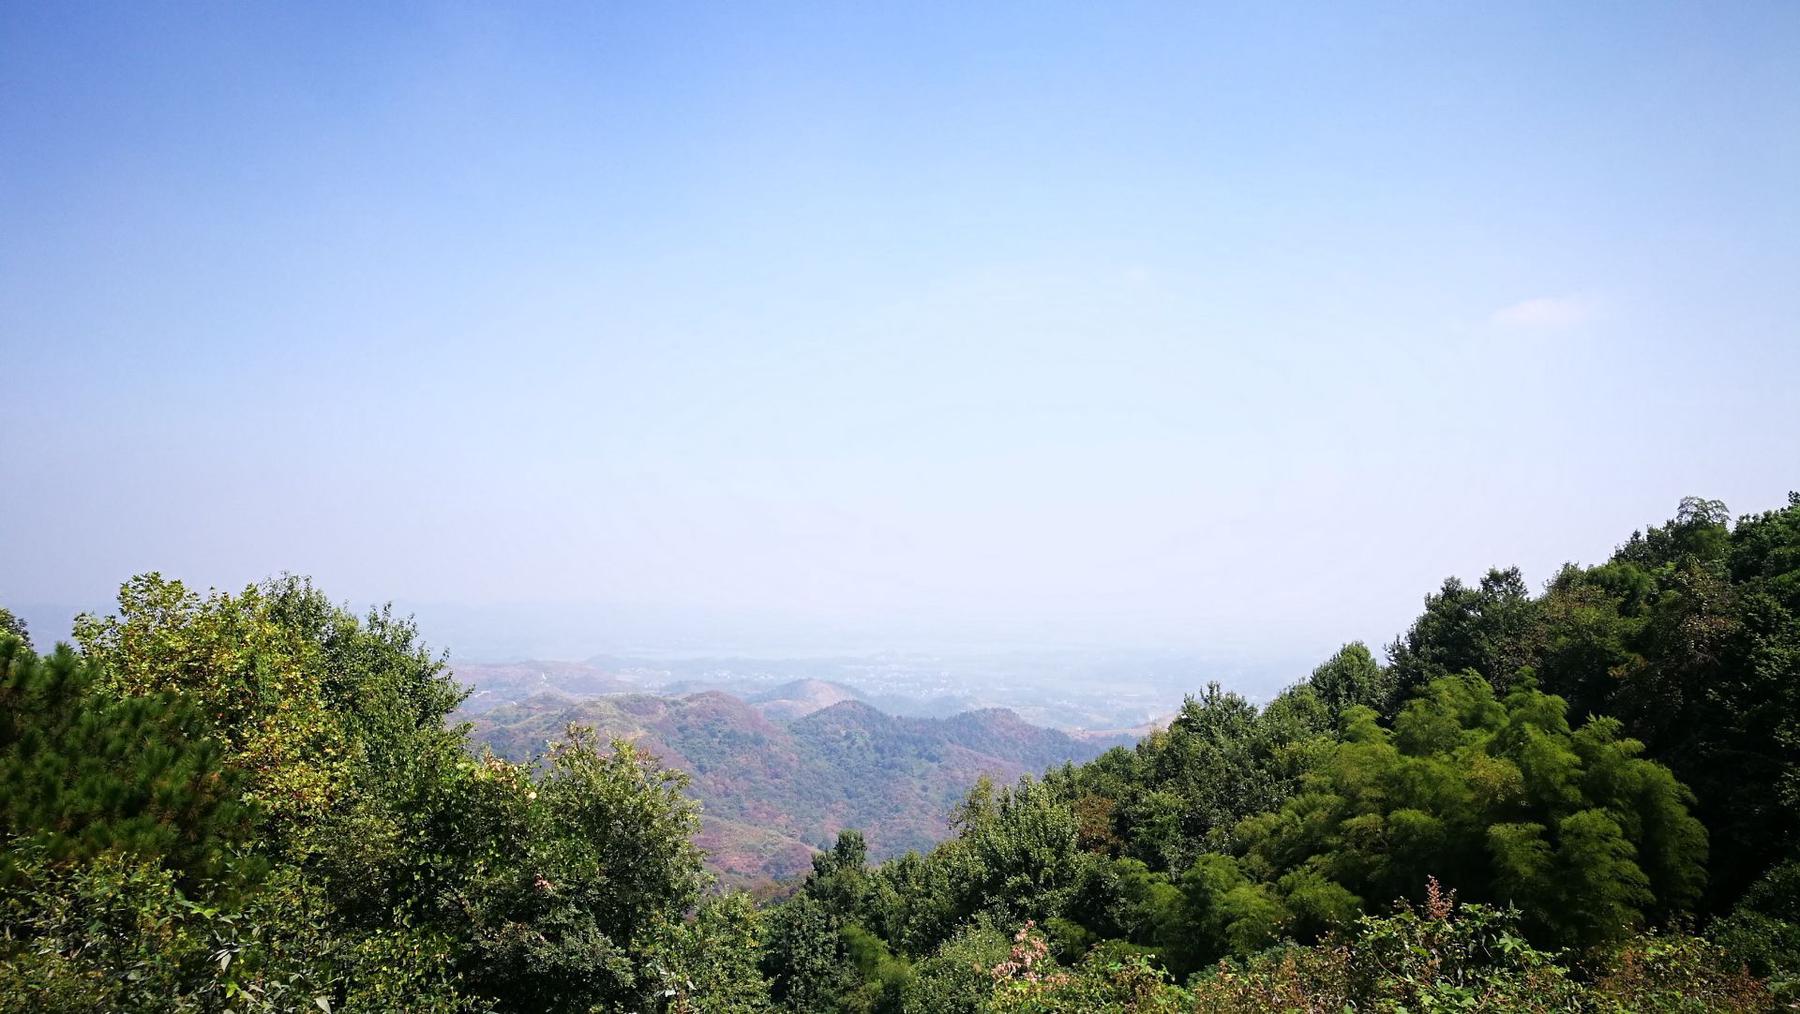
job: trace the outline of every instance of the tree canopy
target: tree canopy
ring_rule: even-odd
[[[38,655],[10,613],[0,619],[0,1011],[385,1011],[982,1012],[1237,1010],[1774,1010],[1800,986],[1800,494],[1783,508],[1733,519],[1717,501],[1687,499],[1669,522],[1632,534],[1604,563],[1564,567],[1535,595],[1516,569],[1443,584],[1381,658],[1352,641],[1264,705],[1209,684],[1138,744],[1002,785],[982,778],[961,799],[943,843],[875,865],[861,833],[845,830],[786,894],[761,907],[706,875],[687,778],[633,745],[572,726],[540,758],[509,760],[475,749],[452,716],[463,694],[409,621],[385,609],[353,614],[298,577],[204,595],[153,573],[127,581],[112,615],[80,617],[73,642]],[[841,764],[871,778],[882,766],[846,739]]]

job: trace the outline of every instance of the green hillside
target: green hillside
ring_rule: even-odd
[[[1063,763],[1090,759],[1102,745],[1029,725],[1005,709],[991,709],[943,719],[896,718],[855,700],[843,700],[787,720],[767,717],[768,702],[787,704],[798,691],[813,699],[833,697],[790,686],[767,692],[756,704],[716,691],[675,698],[638,694],[576,702],[543,696],[472,715],[472,740],[513,761],[531,761],[572,724],[593,727],[604,737],[631,741],[648,755],[691,775],[690,793],[702,805],[702,842],[712,868],[734,884],[790,878],[808,870],[812,854],[846,828],[860,828],[876,858],[929,848],[949,834],[949,814],[968,786],[984,776],[1004,782]]]
[[[11,628],[0,643],[0,1011],[852,1012],[1301,1011],[1775,1011],[1800,1003],[1800,494],[1783,508],[1732,520],[1718,503],[1688,499],[1670,522],[1633,534],[1601,565],[1564,568],[1536,595],[1514,570],[1444,584],[1383,655],[1352,641],[1262,708],[1217,686],[1199,688],[1165,729],[1079,764],[1057,763],[1074,744],[998,711],[920,722],[846,700],[782,723],[723,693],[502,706],[480,717],[483,746],[452,718],[465,695],[408,621],[381,610],[354,616],[294,577],[203,595],[152,573],[127,582],[112,615],[80,618],[73,643],[40,656]],[[845,827],[780,901],[718,890],[701,848],[724,843],[742,868],[775,868],[831,826]],[[864,817],[885,852],[940,818],[959,778],[947,840],[872,863]],[[1044,771],[1008,781],[984,777],[996,763]],[[719,811],[704,831],[697,793]]]

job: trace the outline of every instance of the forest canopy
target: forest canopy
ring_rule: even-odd
[[[477,751],[450,717],[464,695],[410,621],[384,609],[352,614],[302,578],[282,577],[233,593],[202,593],[153,573],[128,580],[111,615],[81,617],[71,641],[39,652],[10,612],[0,622],[0,1011],[567,1011],[1760,1010],[1794,1002],[1800,956],[1800,494],[1782,508],[1733,519],[1717,501],[1687,499],[1670,521],[1633,534],[1602,564],[1564,567],[1535,595],[1516,569],[1445,582],[1381,655],[1352,641],[1264,706],[1208,685],[1144,741],[1007,785],[970,785],[942,845],[874,864],[860,834],[846,830],[790,891],[765,903],[718,888],[705,871],[685,776],[633,747],[571,727],[541,759],[519,763]]]

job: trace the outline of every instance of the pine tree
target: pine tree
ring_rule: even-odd
[[[223,872],[227,845],[246,831],[250,820],[234,778],[224,770],[221,746],[205,734],[205,723],[193,703],[172,692],[121,699],[98,690],[96,667],[64,646],[41,658],[16,637],[0,634],[0,786],[0,836],[9,847],[23,839],[55,860],[85,859],[110,851],[159,861],[186,878],[208,878]]]

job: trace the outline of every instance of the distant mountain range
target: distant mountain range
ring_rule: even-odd
[[[702,843],[715,869],[729,881],[744,884],[792,877],[808,868],[813,852],[847,826],[862,830],[877,857],[926,848],[948,836],[950,809],[982,774],[1005,782],[1067,762],[1083,762],[1115,744],[1135,741],[1140,731],[1076,735],[1031,725],[1008,709],[991,708],[938,718],[892,716],[867,703],[853,688],[827,681],[804,678],[739,696],[715,690],[676,696],[635,691],[632,685],[569,662],[460,667],[458,675],[476,688],[462,716],[473,724],[474,739],[510,759],[534,757],[571,722],[592,726],[605,736],[626,739],[693,777],[691,792],[703,805]]]
[[[459,664],[454,667],[454,675],[472,690],[462,707],[463,714],[479,714],[507,704],[515,704],[534,698],[547,697],[573,701],[602,696],[646,691],[644,683],[619,677],[606,670],[586,663],[551,661],[530,661],[509,663]]]
[[[1007,707],[1034,725],[1071,730],[1122,729],[1163,720],[1176,710],[1184,694],[1215,679],[1239,687],[1270,683],[1266,676],[1253,678],[1233,662],[1157,652],[1048,650],[931,653],[898,651],[859,655],[811,654],[784,658],[662,653],[593,656],[578,662],[457,663],[458,676],[478,689],[468,708],[474,712],[548,692],[578,699],[613,693],[648,692],[667,696],[719,690],[755,703],[769,693],[785,694],[788,683],[810,680],[833,684],[890,715],[939,718],[992,707]]]

